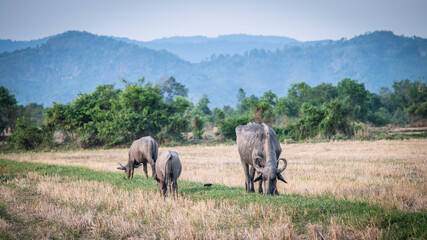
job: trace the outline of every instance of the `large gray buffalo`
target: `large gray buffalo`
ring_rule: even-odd
[[[264,123],[260,124],[249,123],[246,125],[240,125],[236,127],[237,144],[246,179],[245,184],[247,192],[254,192],[254,182],[260,181],[259,188],[259,193],[270,194],[278,194],[277,187],[277,179],[286,182],[281,174],[287,167],[287,161],[283,158],[279,158],[282,150],[277,137],[273,129],[268,126]],[[284,163],[284,168],[277,168],[281,159]],[[254,181],[255,171],[259,173],[258,177]]]
[[[134,141],[131,146],[129,151],[128,158],[128,163],[124,166],[119,163],[121,165],[117,169],[125,171],[129,180],[133,178],[134,168],[137,168],[143,165],[145,174],[148,179],[147,168],[147,161],[151,165],[152,171],[152,176],[154,180],[156,176],[155,165],[158,155],[158,145],[156,141],[150,136],[146,136]]]

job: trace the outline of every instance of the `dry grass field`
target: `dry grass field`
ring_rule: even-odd
[[[188,192],[177,201],[161,199],[157,191],[140,189],[135,185],[123,188],[109,182],[77,179],[70,176],[50,176],[31,171],[24,175],[5,178],[0,186],[0,230],[5,238],[142,238],[201,239],[377,239],[384,235],[387,229],[376,225],[372,219],[365,219],[366,223],[345,224],[347,218],[332,216],[327,221],[327,225],[320,225],[313,222],[305,222],[302,230],[294,223],[295,214],[286,209],[256,202],[240,204],[232,199],[200,199],[189,197]],[[283,195],[302,196],[308,199],[317,196],[330,196],[347,201],[360,201],[386,209],[392,209],[405,213],[421,213],[425,218],[427,209],[427,139],[413,139],[400,141],[355,141],[290,144],[282,145],[283,151],[281,156],[288,160],[288,166],[283,175],[289,184],[278,182],[279,192]],[[183,180],[242,188],[244,184],[243,172],[239,158],[236,145],[191,146],[160,148],[159,153],[168,150],[178,151],[184,168],[177,185]],[[69,152],[0,154],[0,159],[71,166],[85,166],[102,173],[117,172],[118,162],[126,163],[128,149],[107,150],[89,150]],[[144,180],[142,167],[134,172],[139,176],[134,181],[150,181],[155,186],[154,180]],[[9,170],[4,166],[3,175]],[[258,196],[250,194],[244,198]],[[274,197],[268,197],[269,201],[274,201]]]

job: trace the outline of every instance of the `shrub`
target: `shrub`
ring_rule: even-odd
[[[244,115],[245,116],[235,117],[231,117],[224,120],[220,122],[220,131],[224,138],[229,139],[236,140],[236,136],[235,129],[238,125],[244,125],[253,120],[253,117],[248,116]]]
[[[52,135],[51,131],[45,128],[40,128],[35,125],[27,125],[25,119],[19,118],[16,124],[16,128],[12,135],[7,139],[8,147],[15,150],[29,150],[34,149],[45,143],[50,144]]]
[[[312,105],[308,103],[303,103],[302,109],[303,117],[297,120],[297,122],[289,124],[286,128],[292,138],[297,141],[313,137],[319,134],[319,123],[323,120],[325,115],[324,111],[318,107]]]
[[[367,117],[368,121],[375,125],[376,126],[384,126],[390,122],[390,117],[387,112],[387,110],[383,107],[382,107],[377,111],[379,112],[369,112]]]
[[[324,113],[324,117],[319,124],[319,130],[322,135],[327,136],[334,136],[337,132],[342,133],[345,135],[351,135],[351,131],[349,131],[348,116],[350,112],[350,107],[347,102],[339,99],[334,99],[329,102],[323,104],[322,109]]]
[[[278,138],[279,142],[284,142],[284,140],[288,138],[287,135],[288,132],[286,128],[279,127],[273,126],[272,127],[272,128],[275,132]]]

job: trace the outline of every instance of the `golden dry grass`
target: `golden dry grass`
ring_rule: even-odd
[[[186,198],[180,198],[175,201],[171,199],[164,201],[157,192],[137,190],[131,192],[119,189],[109,184],[95,181],[76,181],[69,178],[49,177],[14,179],[8,183],[17,187],[0,186],[0,201],[8,206],[7,212],[12,215],[23,225],[27,227],[26,231],[35,239],[46,238],[73,238],[72,232],[82,238],[131,238],[154,239],[222,239],[234,238],[243,239],[294,239],[295,235],[292,222],[281,209],[275,210],[255,204],[251,204],[246,208],[242,208],[228,202],[216,203],[212,200],[196,202]],[[0,226],[7,230],[14,230],[6,221]],[[46,224],[30,224],[35,221],[43,222]],[[32,194],[37,194],[37,198],[30,198]],[[252,227],[254,222],[258,227]]]
[[[339,197],[351,199],[362,199],[388,207],[396,206],[399,210],[410,211],[426,211],[427,207],[427,139],[412,139],[400,141],[393,140],[369,141],[355,141],[293,144],[282,145],[283,149],[282,156],[288,160],[288,166],[284,173],[285,178],[289,184],[278,183],[279,192],[307,195],[330,193]],[[160,148],[159,152],[170,150],[177,151],[182,161],[183,169],[180,179],[199,182],[222,184],[230,186],[244,186],[244,177],[236,145],[222,146],[189,146],[165,148]],[[1,154],[0,158],[24,161],[79,166],[87,166],[94,169],[106,171],[116,171],[117,162],[126,163],[128,149],[114,149],[112,150],[86,150],[73,152],[53,153],[35,153]],[[142,168],[138,168],[135,174],[143,174]]]
[[[213,200],[197,201],[182,197],[177,200],[168,198],[164,201],[157,192],[140,190],[130,191],[124,190],[105,182],[78,180],[68,177],[56,177],[40,176],[36,173],[31,173],[24,177],[19,177],[9,181],[6,185],[0,185],[0,202],[6,206],[6,212],[14,218],[15,224],[11,224],[4,220],[0,221],[0,230],[5,230],[9,232],[8,238],[27,238],[38,239],[55,238],[70,239],[74,238],[91,239],[121,238],[140,239],[379,239],[382,231],[370,225],[361,231],[354,231],[333,222],[327,228],[309,223],[307,227],[308,233],[301,235],[297,234],[291,219],[284,210],[260,204],[251,203],[244,207],[236,205],[229,201],[217,202]]]

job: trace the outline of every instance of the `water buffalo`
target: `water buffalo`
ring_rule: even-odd
[[[173,151],[168,151],[162,153],[159,157],[158,161],[156,163],[156,180],[158,184],[161,196],[162,194],[165,198],[166,190],[168,190],[170,196],[171,194],[171,182],[172,184],[172,190],[174,198],[178,196],[178,191],[177,180],[181,174],[182,166],[177,152]]]
[[[137,168],[143,165],[145,174],[148,179],[147,168],[147,162],[150,163],[152,170],[152,176],[154,180],[156,173],[155,169],[155,165],[158,155],[158,145],[156,141],[150,136],[146,136],[134,141],[131,146],[129,151],[128,158],[128,163],[124,166],[119,163],[121,165],[117,169],[125,171],[129,180],[133,178],[134,168]]]
[[[286,182],[281,174],[287,167],[287,161],[283,158],[279,158],[282,150],[277,137],[273,129],[268,126],[264,123],[260,124],[248,123],[250,124],[237,126],[235,130],[236,132],[238,149],[246,179],[245,184],[247,192],[254,192],[254,182],[260,181],[259,188],[259,193],[272,194],[278,194],[277,187],[277,179]],[[283,168],[278,168],[279,162],[282,160],[285,164]],[[254,181],[255,171],[259,173],[259,175]]]

